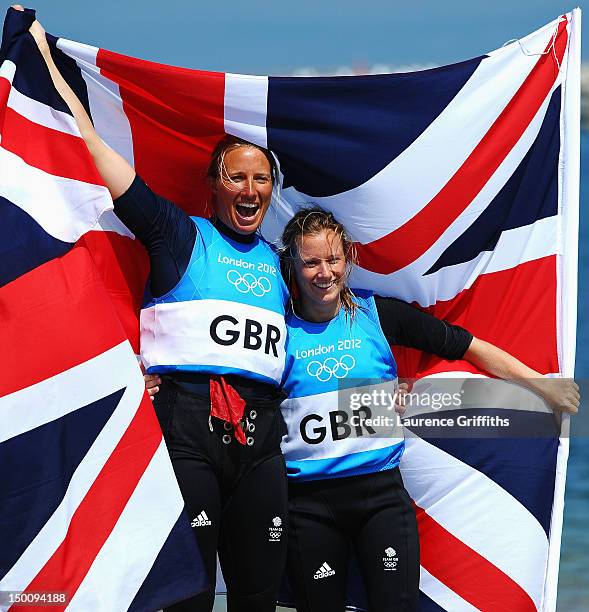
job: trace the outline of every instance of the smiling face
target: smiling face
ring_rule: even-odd
[[[272,175],[269,161],[262,151],[252,146],[241,146],[225,152],[221,175],[213,185],[213,207],[218,218],[226,225],[241,234],[250,234],[256,231],[260,225],[271,201],[272,191]]]
[[[296,239],[297,249],[294,264],[294,270],[296,281],[300,294],[300,301],[301,315],[311,321],[326,321],[336,316],[341,306],[340,295],[345,279],[347,266],[344,245],[341,236],[333,230],[322,230],[318,233],[313,235],[301,235]]]

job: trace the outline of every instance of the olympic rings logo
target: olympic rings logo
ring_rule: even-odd
[[[257,297],[262,297],[271,290],[272,286],[270,280],[264,276],[258,278],[253,274],[248,272],[242,275],[241,273],[234,269],[228,271],[226,276],[228,281],[241,293],[245,294],[249,292],[250,293]]]
[[[351,355],[347,354],[342,356],[339,360],[334,357],[328,357],[322,362],[315,360],[311,361],[307,367],[307,373],[321,382],[327,382],[333,377],[340,379],[345,378],[348,374],[356,365],[355,358]]]

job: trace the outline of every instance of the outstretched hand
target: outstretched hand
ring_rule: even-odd
[[[547,403],[556,411],[560,411],[570,414],[577,414],[580,403],[580,394],[578,385],[572,379],[564,378],[542,378],[534,381],[534,385],[536,389]]]
[[[555,412],[564,412],[570,414],[577,414],[580,403],[579,387],[572,379],[564,378],[548,378],[528,366],[509,353],[490,343],[475,337],[463,357],[479,368],[501,379],[518,383],[530,389],[541,396]]]
[[[49,53],[49,47],[46,38],[46,33],[43,27],[38,20],[35,20],[31,26],[29,30],[35,41],[41,53]],[[12,5],[12,9],[20,11],[24,11],[24,6],[16,4],[18,5]]]

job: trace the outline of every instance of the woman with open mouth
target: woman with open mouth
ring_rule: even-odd
[[[190,217],[172,203],[152,192],[127,161],[103,143],[79,100],[63,78],[52,59],[43,28],[36,20],[30,30],[51,74],[54,85],[71,110],[97,168],[113,198],[115,213],[146,247],[151,266],[147,300],[141,312],[141,357],[148,373],[157,375],[154,385],[165,379],[154,405],[209,579],[209,590],[168,609],[176,611],[210,611],[214,604],[217,551],[228,590],[228,608],[235,611],[263,612],[273,610],[286,556],[287,495],[285,468],[279,445],[285,427],[278,407],[283,396],[280,386],[284,364],[286,287],[281,275],[278,256],[257,232],[270,203],[276,178],[276,162],[267,150],[234,137],[221,139],[213,152],[207,175],[212,190],[212,219]]]

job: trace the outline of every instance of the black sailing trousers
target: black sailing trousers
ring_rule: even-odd
[[[297,612],[343,612],[345,608],[349,564],[352,553],[356,556],[368,598],[369,612],[392,612],[413,611],[417,609],[419,590],[419,543],[415,513],[408,494],[404,487],[399,468],[371,474],[298,483],[289,482],[289,516],[288,573],[293,587]]]
[[[285,427],[279,408],[280,398],[246,398],[246,413],[251,428],[247,435],[251,445],[242,445],[237,442],[231,429],[218,419],[209,419],[210,402],[207,383],[187,386],[170,377],[163,377],[161,389],[155,398],[155,407],[194,533],[202,555],[210,583],[208,591],[167,608],[168,612],[207,612],[212,609],[215,595],[216,565],[217,552],[227,588],[227,608],[229,612],[269,612],[275,610],[277,594],[285,565],[288,525],[286,472],[279,445]]]

